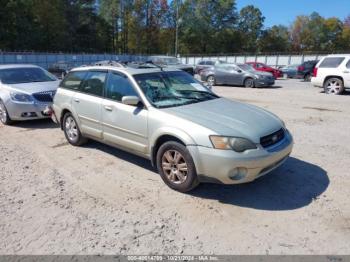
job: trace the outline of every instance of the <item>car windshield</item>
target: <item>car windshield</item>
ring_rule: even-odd
[[[240,64],[238,65],[240,69],[241,68],[243,71],[255,71],[255,70],[251,65],[245,64]]]
[[[215,99],[219,97],[212,92],[196,80],[190,75],[184,72],[178,71],[180,72],[161,72],[133,75],[136,81],[151,104],[158,108],[163,108],[180,106]]]
[[[43,82],[56,81],[57,79],[53,75],[46,71],[40,68],[34,68],[36,67],[31,68],[29,67],[27,68],[17,68],[1,69],[0,72],[0,79],[2,83],[7,84],[17,84],[24,83],[39,82]]]
[[[169,65],[173,65],[180,64],[180,62],[177,58],[173,57],[168,57],[170,58],[159,58],[155,59],[155,61],[160,63],[162,64]]]

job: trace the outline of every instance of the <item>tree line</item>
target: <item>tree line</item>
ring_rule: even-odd
[[[307,16],[298,16],[290,26],[276,25],[269,28],[264,27],[265,18],[259,8],[249,5],[238,11],[234,0],[126,0],[0,0],[0,50],[17,51],[30,50],[34,51],[91,52],[106,52],[136,54],[174,54],[176,49],[181,54],[214,54],[250,52],[294,52],[317,51],[333,52],[350,50],[350,16],[343,21],[336,17],[324,18],[315,12]]]

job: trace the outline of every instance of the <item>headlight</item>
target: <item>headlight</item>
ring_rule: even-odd
[[[10,95],[12,100],[17,102],[28,103],[32,103],[34,101],[31,95],[26,94],[22,93],[11,92]]]
[[[210,139],[214,147],[214,148],[218,149],[227,150],[233,150],[240,153],[246,151],[246,150],[257,149],[256,145],[248,139],[236,137],[232,137],[214,136],[210,136]]]
[[[256,75],[254,76],[258,79],[263,79],[265,77],[262,75]]]

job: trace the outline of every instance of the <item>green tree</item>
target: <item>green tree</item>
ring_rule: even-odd
[[[288,28],[282,25],[277,25],[279,26],[274,26],[268,29],[263,31],[258,43],[259,49],[259,51],[264,52],[285,52],[289,50],[290,50],[290,36]]]
[[[257,47],[257,42],[262,33],[262,29],[264,25],[265,18],[262,14],[259,8],[252,5],[249,5],[241,9],[238,24],[238,28],[244,41],[243,40],[242,50],[252,52],[256,51]]]

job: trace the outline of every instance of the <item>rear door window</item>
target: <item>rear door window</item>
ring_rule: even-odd
[[[322,68],[336,68],[344,61],[345,57],[328,57],[330,58],[325,58],[322,63],[321,63],[319,67]]]
[[[350,69],[350,60],[349,60],[346,66],[346,67]]]
[[[79,89],[80,91],[84,93],[89,94],[96,96],[103,96],[103,93],[107,72],[99,71],[89,71],[87,75],[81,85]]]
[[[86,71],[73,71],[75,72],[71,72],[64,78],[65,79],[61,82],[60,87],[72,90],[79,90],[79,88],[87,73]]]

